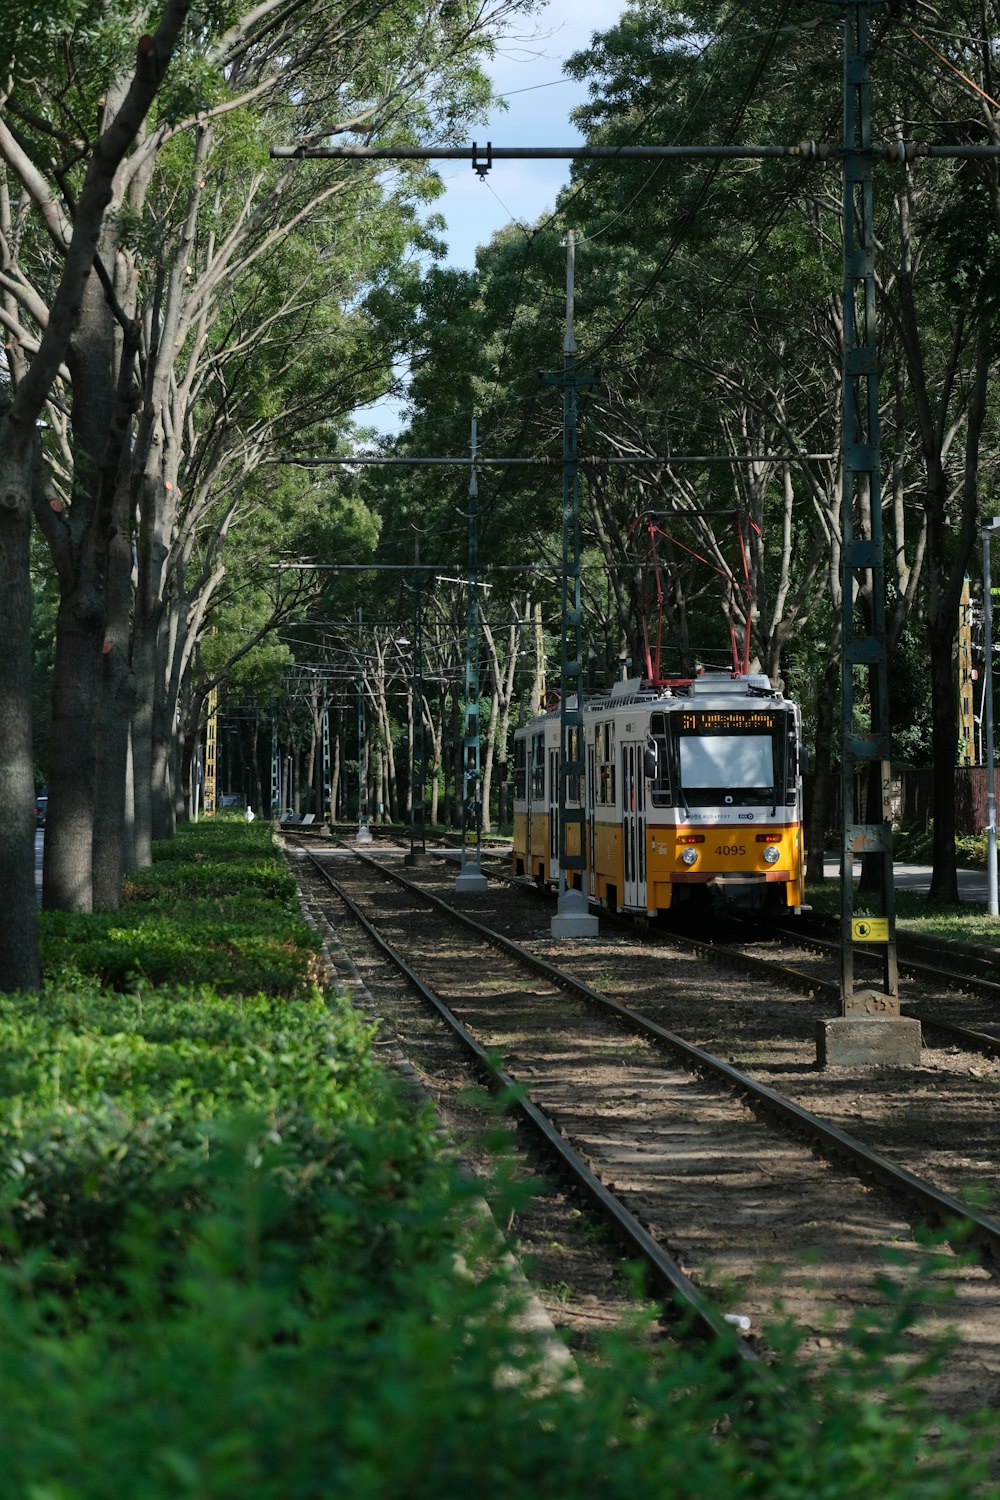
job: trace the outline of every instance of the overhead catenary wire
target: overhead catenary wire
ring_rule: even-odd
[[[494,395],[501,382],[517,311],[521,303],[521,294],[530,253],[539,237],[560,218],[565,219],[566,213],[584,189],[586,183],[580,182],[567,197],[561,197],[555,208],[529,232],[511,218],[513,223],[525,233],[526,239],[515,295],[513,299],[494,385]],[[664,106],[658,103],[630,128],[627,144],[633,144],[644,127],[657,117]],[[706,42],[701,50],[701,56],[720,36],[722,32],[716,32],[711,40]],[[534,396],[522,426],[522,439],[534,405]],[[749,8],[749,0],[744,0],[733,20],[744,10]],[[500,409],[500,420],[510,404],[509,397]],[[501,494],[506,483],[505,475],[499,489]],[[648,180],[652,179],[659,170],[659,163]],[[520,447],[520,440],[515,447]]]
[[[716,153],[705,179],[700,185],[693,203],[688,206],[675,229],[665,253],[655,267],[652,275],[610,332],[580,357],[590,364],[623,333],[652,294],[672,261],[687,229],[702,206],[723,161],[729,157],[729,151],[735,151],[731,144],[732,136],[744,117],[759,84],[781,29],[792,6],[792,0],[783,0],[781,11],[768,36],[725,134],[728,143],[713,149]],[[807,156],[810,143],[803,142],[796,150],[789,149],[783,154]]]

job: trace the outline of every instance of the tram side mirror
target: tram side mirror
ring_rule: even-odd
[[[798,770],[801,775],[807,775],[810,769],[808,748],[804,745],[798,746]]]
[[[643,769],[645,778],[649,780],[655,779],[657,773],[658,755],[656,745],[648,741],[643,754]]]

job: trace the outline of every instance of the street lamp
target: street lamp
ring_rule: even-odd
[[[983,548],[983,600],[985,671],[983,717],[985,730],[987,790],[987,869],[988,915],[1000,916],[998,902],[997,843],[993,725],[992,666],[992,629],[990,543],[992,535],[1000,533],[1000,517],[996,517],[981,529]]]

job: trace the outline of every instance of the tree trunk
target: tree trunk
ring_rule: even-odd
[[[90,274],[84,286],[79,319],[67,356],[73,382],[72,433],[75,450],[72,504],[62,524],[47,531],[60,585],[53,678],[53,726],[42,899],[46,908],[85,913],[93,908],[93,863],[97,752],[104,677],[103,649],[107,603],[108,563],[122,432],[117,427],[115,355],[112,317],[96,274]]]
[[[174,701],[161,688],[154,696],[152,708],[151,809],[152,819],[151,833],[154,840],[168,839],[174,836],[172,776],[172,753],[175,728]],[[157,668],[159,680],[162,684],[161,663],[158,656]]]
[[[135,702],[132,739],[136,858],[137,867],[148,867],[152,862],[152,789],[153,699],[155,672],[155,652],[151,633],[141,615],[140,603],[137,599],[136,616],[133,633],[133,666],[135,678]]]
[[[92,859],[96,762],[95,709],[99,695],[104,627],[103,613],[90,587],[83,587],[82,597],[75,591],[63,600],[58,616],[52,690],[52,743],[44,862],[43,903],[47,909],[84,913],[93,909],[93,870]]]
[[[341,786],[344,751],[344,715],[342,706],[338,702],[334,715],[334,731],[332,735],[332,746],[333,762],[331,770],[331,822],[340,821],[342,795]]]
[[[955,635],[953,622],[945,618],[928,624],[931,676],[933,795],[933,865],[928,900],[930,904],[959,905],[956,847],[955,770],[958,748],[958,694],[954,655]]]
[[[427,767],[430,783],[430,822],[432,827],[438,825],[440,818],[441,775],[444,758],[443,752],[444,700],[439,694],[437,709],[437,715],[435,719],[428,711],[427,720],[431,738],[431,755]]]
[[[114,910],[120,908],[126,861],[128,754],[131,719],[134,706],[134,682],[129,655],[132,590],[131,580],[132,560],[126,486],[119,486],[116,496],[116,515],[108,550],[107,614],[102,659],[92,851],[93,898],[96,908]]]
[[[32,694],[30,542],[30,464],[38,456],[33,444],[30,458],[17,462],[5,417],[0,420],[0,630],[5,647],[0,654],[0,839],[0,993],[37,991],[41,985],[37,945],[37,902],[34,873],[35,828],[31,706]]]
[[[499,714],[498,695],[494,692],[489,698],[489,711],[483,758],[481,790],[482,814],[482,832],[489,832],[492,828],[490,806],[493,768],[495,760]]]

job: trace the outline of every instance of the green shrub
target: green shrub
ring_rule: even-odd
[[[893,850],[895,859],[902,862],[924,864],[932,863],[933,856],[933,823],[925,829],[904,825],[893,831]],[[962,835],[955,838],[956,857],[959,867],[984,869],[986,864],[986,832],[974,835]]]
[[[787,1357],[780,1374],[743,1368],[732,1350],[661,1342],[642,1325],[607,1339],[572,1384],[540,1362],[513,1316],[518,1301],[471,1197],[477,1192],[443,1153],[429,1116],[412,1119],[373,1061],[370,1031],[345,1000],[325,999],[308,983],[317,950],[263,829],[235,821],[184,831],[133,884],[125,912],[73,919],[43,913],[49,981],[42,997],[0,997],[0,1495],[30,1500],[284,1500],[448,1500],[585,1495],[591,1500],[724,1496],[739,1500],[949,1500],[998,1493],[986,1483],[991,1437],[977,1416],[958,1427],[933,1416],[922,1393],[927,1366],[907,1364],[900,1340],[926,1296],[924,1282],[898,1280],[884,1324],[863,1323],[827,1371],[792,1370],[801,1350],[793,1328],[770,1332]]]
[[[141,981],[148,985],[207,985],[222,993],[308,996],[321,976],[317,934],[300,919],[295,883],[274,850],[271,831],[233,822],[188,828],[175,842],[156,845],[157,861],[151,869],[135,872],[126,883],[124,910],[83,915],[41,912],[39,939],[43,971],[52,976],[92,977],[102,985],[125,991]]]
[[[208,990],[125,995],[50,990],[42,998],[0,997],[0,1223],[21,1253],[45,1248],[53,1282],[73,1287],[75,1294],[98,1283],[118,1258],[114,1243],[135,1203],[154,1206],[164,1222],[202,1199],[217,1123],[252,1110],[311,1164],[337,1150],[343,1127],[395,1113],[371,1054],[369,1029],[347,1003],[314,997],[291,1004],[263,996],[229,999]]]
[[[318,1229],[306,1242],[288,1180],[298,1158],[279,1141],[261,1144],[261,1123],[243,1122],[220,1139],[212,1180],[181,1244],[165,1241],[156,1218],[139,1210],[124,1237],[122,1279],[129,1303],[100,1308],[84,1326],[54,1332],[45,1297],[31,1296],[31,1270],[0,1276],[0,1493],[50,1500],[246,1500],[303,1500],[348,1494],[355,1500],[505,1500],[518,1493],[540,1500],[630,1500],[634,1496],[773,1500],[951,1500],[989,1494],[986,1423],[935,1421],[898,1352],[897,1329],[907,1326],[924,1299],[920,1284],[896,1286],[894,1311],[884,1332],[866,1323],[832,1368],[807,1380],[733,1367],[732,1349],[658,1343],[641,1326],[609,1338],[573,1384],[543,1366],[510,1315],[517,1302],[468,1210],[469,1185],[432,1165],[415,1180],[400,1129],[355,1131],[349,1178],[330,1173],[319,1196]]]
[[[270,908],[259,922],[260,907],[246,904],[237,916],[188,900],[176,916],[137,905],[116,913],[96,913],[80,916],[54,912],[41,912],[38,944],[46,973],[94,977],[100,984],[124,991],[142,981],[149,985],[204,984],[229,995],[261,991],[270,995],[305,996],[312,990],[321,973],[317,955],[319,941],[313,930],[296,918]]]
[[[248,825],[241,819],[211,819],[179,825],[173,838],[153,842],[154,867],[170,863],[177,865],[196,864],[205,859],[228,860],[241,864],[247,860],[249,851],[255,856],[281,865],[275,854],[274,838],[270,825],[262,820]]]

